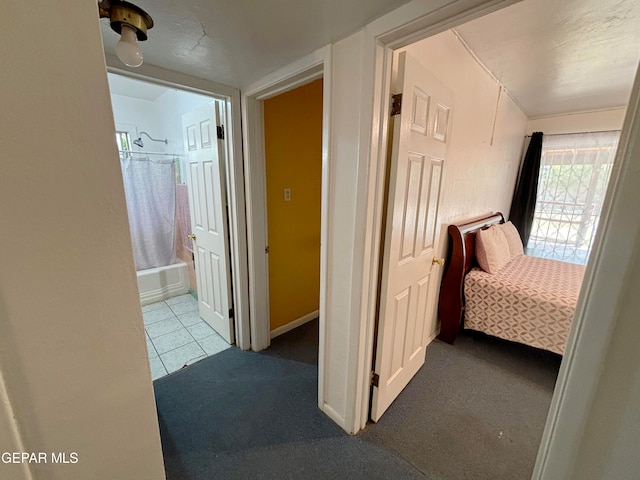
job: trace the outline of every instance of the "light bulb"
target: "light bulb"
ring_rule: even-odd
[[[118,57],[125,65],[132,67],[139,67],[143,62],[143,55],[138,45],[136,35],[136,30],[132,27],[122,23],[121,30],[121,36],[120,40],[116,46],[115,50]]]

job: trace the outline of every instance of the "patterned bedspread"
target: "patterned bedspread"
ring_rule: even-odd
[[[464,287],[466,307],[464,317],[465,328],[481,331],[494,336],[563,354],[585,270],[584,266],[523,255],[514,258],[496,274],[489,274],[479,269],[473,269],[465,276]]]

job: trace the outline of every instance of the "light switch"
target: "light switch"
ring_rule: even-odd
[[[284,191],[284,201],[287,202],[291,201],[291,189],[289,188],[285,188]]]

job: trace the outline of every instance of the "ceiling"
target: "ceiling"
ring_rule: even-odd
[[[640,54],[640,2],[633,0],[525,0],[519,3],[455,28],[474,53],[506,88],[530,118],[565,113],[596,110],[626,105]],[[141,44],[146,63],[236,87],[245,87],[265,75],[323,46],[347,36],[374,19],[408,2],[404,0],[329,0],[302,2],[298,0],[262,0],[258,2],[231,0],[135,0],[137,4],[152,15],[156,26],[149,32],[149,40]],[[104,19],[101,23],[106,53],[113,55],[118,38]],[[160,94],[151,86],[146,86],[133,96],[144,98]]]
[[[235,87],[246,86],[265,75],[321,47],[346,37],[374,19],[408,2],[410,0],[263,0],[257,1],[231,0],[132,0],[153,17],[155,26],[148,32],[149,39],[141,44],[145,62],[154,65]],[[107,20],[101,20],[101,25],[106,53],[114,55],[119,36],[111,30]]]
[[[507,89],[530,118],[582,111],[589,111],[626,105],[628,100],[640,56],[640,2],[636,0],[526,0],[456,28],[458,33],[478,58]]]

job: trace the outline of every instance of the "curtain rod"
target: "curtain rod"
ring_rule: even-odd
[[[123,150],[119,150],[119,153],[128,154],[140,154],[155,155],[176,156],[186,156],[183,154],[172,153],[158,152],[141,151]]]
[[[544,134],[544,131],[543,134],[545,136],[553,136],[572,135],[585,134],[606,133],[619,132],[622,130],[618,129],[615,129],[611,130],[590,131],[582,132],[563,133],[549,134]],[[532,136],[530,135],[525,135],[525,138],[529,138]]]

